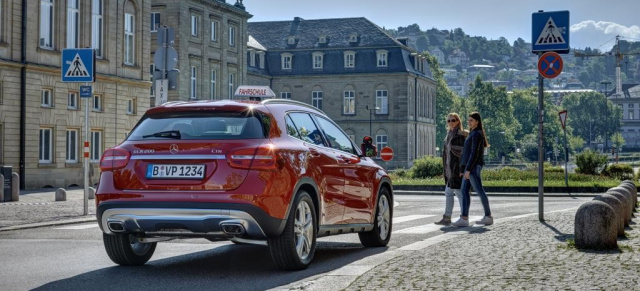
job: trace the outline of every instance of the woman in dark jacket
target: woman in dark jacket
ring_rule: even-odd
[[[434,224],[443,225],[447,225],[451,224],[451,219],[454,201],[454,195],[457,197],[462,209],[462,202],[460,194],[460,189],[462,181],[462,177],[459,175],[460,169],[460,159],[462,152],[464,141],[468,134],[468,132],[463,129],[459,115],[456,113],[451,113],[447,115],[447,136],[445,137],[442,154],[444,169],[445,191],[446,202],[445,205],[445,212],[442,219]]]
[[[460,176],[464,176],[461,187],[462,205],[462,213],[460,219],[451,225],[458,226],[469,226],[468,216],[470,203],[470,196],[469,194],[471,185],[479,196],[483,206],[485,214],[483,218],[475,223],[480,224],[489,225],[493,224],[493,219],[491,213],[487,196],[482,184],[481,177],[481,171],[484,164],[484,148],[489,146],[482,124],[481,116],[478,112],[474,112],[469,115],[468,122],[470,132],[464,143],[462,156],[460,162]]]

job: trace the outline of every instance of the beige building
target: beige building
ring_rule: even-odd
[[[247,20],[253,16],[246,12],[241,0],[233,4],[217,0],[193,0],[185,1],[163,0],[153,0],[151,10],[151,52],[152,58],[158,47],[158,28],[166,26],[174,29],[175,34],[174,47],[178,55],[178,60],[176,68],[180,71],[178,77],[176,90],[169,90],[168,101],[185,100],[226,99],[231,97],[238,85],[247,84]],[[152,102],[154,102],[156,92],[152,90]],[[151,73],[156,68],[151,64]]]
[[[82,186],[84,181],[82,173],[85,108],[86,101],[90,103],[90,158],[94,173],[92,183],[96,183],[98,178],[98,163],[101,155],[105,149],[116,145],[122,141],[148,107],[150,82],[148,70],[150,62],[150,48],[149,17],[151,10],[151,0],[9,0],[0,2],[0,165],[10,166],[21,175],[21,188]],[[95,83],[91,83],[93,96],[86,99],[79,97],[79,86],[84,83],[66,83],[61,81],[61,50],[67,48],[83,48],[94,47],[96,55]]]

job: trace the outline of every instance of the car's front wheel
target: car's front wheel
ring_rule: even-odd
[[[315,253],[317,232],[316,225],[316,215],[314,205],[312,199],[306,191],[300,191],[294,200],[294,205],[289,214],[283,233],[278,237],[269,239],[268,243],[274,263],[280,268],[284,270],[300,270],[305,268],[309,265],[313,258]]]
[[[373,230],[366,232],[359,232],[359,238],[362,244],[367,247],[379,247],[386,246],[390,240],[392,225],[392,208],[389,190],[385,187],[381,187],[378,197],[378,202],[376,208],[376,212],[374,220],[374,226]]]
[[[152,256],[156,248],[157,243],[140,243],[136,237],[130,234],[107,234],[103,233],[103,240],[106,251],[109,257],[114,263],[125,266],[133,266],[145,264]]]

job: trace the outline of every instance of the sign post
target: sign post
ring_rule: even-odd
[[[95,55],[93,49],[62,49],[62,59],[61,70],[62,82],[84,82],[85,86],[80,86],[80,98],[90,98],[92,89],[87,83],[95,81]],[[90,144],[89,139],[89,99],[85,103],[85,131],[83,147],[83,152],[84,158],[83,162],[84,168],[84,215],[88,215],[89,179],[89,148]]]
[[[559,116],[564,133],[564,138],[565,158],[565,182],[567,189],[568,193],[569,192],[568,177],[568,160],[569,156],[567,144],[567,140],[566,129],[565,125],[566,125],[567,114],[567,110],[562,110],[564,111],[559,112]]]
[[[539,217],[539,221],[544,221],[544,208],[543,204],[544,198],[544,137],[543,133],[544,129],[544,77],[553,78],[560,74],[562,70],[562,59],[555,55],[547,55],[547,52],[568,53],[570,50],[569,43],[569,30],[570,26],[569,17],[569,11],[565,11],[545,12],[541,10],[532,14],[532,52],[538,54],[539,59],[538,64],[539,73],[538,78],[538,120],[539,124],[538,151],[538,160],[539,164],[538,171],[539,181],[538,185]]]

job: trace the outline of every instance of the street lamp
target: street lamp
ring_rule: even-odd
[[[369,136],[372,136],[372,117],[373,111],[379,110],[380,109],[379,107],[375,107],[371,108],[370,107],[369,105],[366,105],[366,109],[370,112],[369,125],[370,123],[370,132]]]

